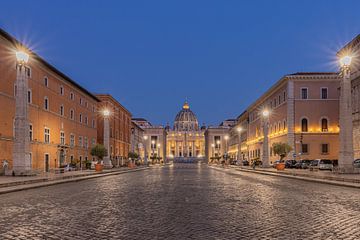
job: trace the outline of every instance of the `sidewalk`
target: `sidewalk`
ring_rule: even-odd
[[[84,180],[94,178],[113,175],[121,174],[131,172],[145,170],[149,167],[137,167],[132,169],[128,168],[123,168],[105,169],[101,172],[96,172],[92,170],[72,171],[64,173],[44,173],[40,175],[28,177],[24,177],[0,176],[0,194],[18,191],[35,188],[46,186],[54,185],[68,182],[72,182]]]
[[[232,166],[234,165],[223,167],[219,165],[210,165],[210,167],[221,169],[227,169],[236,171],[241,172],[245,172],[261,174],[275,176],[290,178],[321,183],[331,184],[341,186],[360,188],[360,174],[341,174],[328,171],[311,171],[307,169],[302,170],[300,169],[286,169],[282,171],[279,171],[273,168],[259,168],[259,167],[254,170],[250,167],[244,166]]]

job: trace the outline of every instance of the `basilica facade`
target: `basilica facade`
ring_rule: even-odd
[[[188,102],[185,102],[182,108],[176,116],[172,129],[169,125],[166,128],[166,156],[171,159],[192,159],[196,158],[200,159],[204,158],[205,154],[205,139],[204,134],[206,129],[204,126],[200,127],[196,116],[191,110]]]

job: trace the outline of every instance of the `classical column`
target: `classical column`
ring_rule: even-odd
[[[340,116],[339,120],[340,130],[340,141],[339,162],[339,166],[341,170],[345,172],[349,172],[353,171],[353,160],[354,155],[353,146],[353,130],[352,111],[351,88],[351,74],[350,69],[351,57],[347,56],[341,59],[341,65],[342,63],[341,70],[340,93]]]
[[[28,102],[27,98],[28,90],[28,78],[26,70],[26,66],[29,57],[26,53],[22,52],[16,52],[17,64],[16,69],[17,73],[16,78],[16,90],[15,103],[16,107],[15,111],[14,134],[15,136],[13,148],[13,173],[16,175],[26,175],[31,174],[30,151],[29,121],[28,118]]]
[[[104,146],[107,150],[108,152],[107,156],[105,156],[103,160],[105,169],[106,168],[112,168],[113,166],[110,157],[111,154],[110,149],[110,126],[109,122],[110,112],[107,110],[105,110],[103,116],[104,114]]]
[[[243,161],[241,151],[241,134],[243,129],[241,128],[243,127],[239,127],[237,128],[238,136],[238,154],[237,156],[238,164],[241,165],[243,164]]]
[[[270,166],[269,159],[269,148],[268,135],[269,117],[269,112],[268,110],[264,110],[262,114],[263,114],[262,122],[263,124],[263,132],[264,138],[263,142],[262,165],[264,167],[268,167]]]

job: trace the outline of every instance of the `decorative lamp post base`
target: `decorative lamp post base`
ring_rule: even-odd
[[[106,169],[114,168],[113,167],[112,163],[109,157],[105,157],[103,160],[105,170]]]

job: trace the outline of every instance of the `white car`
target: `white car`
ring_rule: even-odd
[[[319,162],[319,170],[331,170],[332,172],[333,168],[333,162],[331,160],[325,159],[321,159]]]
[[[354,168],[360,168],[360,159],[355,159],[357,160],[354,160],[353,164],[354,166]]]

